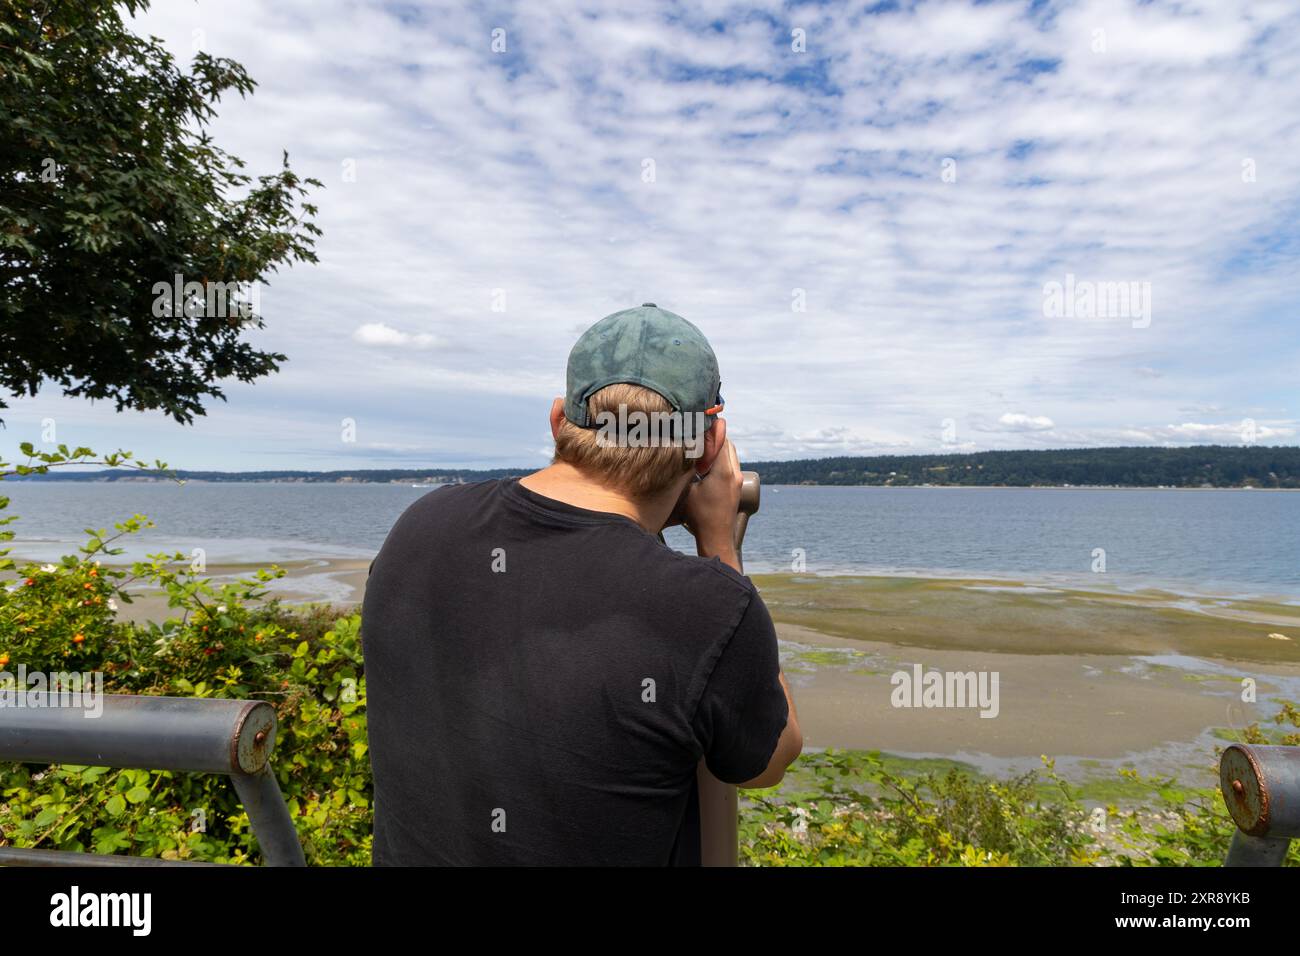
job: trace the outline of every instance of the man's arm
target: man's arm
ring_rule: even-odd
[[[762,773],[752,779],[736,785],[742,788],[751,789],[774,786],[782,780],[786,770],[801,753],[803,741],[793,697],[783,671],[778,670],[778,678],[785,695],[788,708],[787,720],[768,765]],[[733,544],[720,541],[706,542],[697,537],[697,554],[702,557],[716,557],[739,572],[742,568]]]
[[[785,694],[789,712],[786,724],[767,767],[759,776],[736,785],[741,788],[748,789],[762,788],[774,786],[782,780],[787,769],[801,753],[803,742],[793,698],[787,681],[783,672],[778,672],[778,677]]]

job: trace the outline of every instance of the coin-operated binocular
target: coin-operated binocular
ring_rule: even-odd
[[[737,788],[713,777],[702,760],[697,771],[697,783],[700,807],[700,835],[701,861],[703,866],[736,866],[738,862],[738,805]],[[743,542],[749,518],[759,510],[761,484],[760,477],[756,472],[746,471],[742,473],[742,488],[733,533],[737,558],[743,570]]]

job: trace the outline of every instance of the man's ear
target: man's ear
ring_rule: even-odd
[[[708,473],[721,449],[725,447],[726,435],[726,420],[719,416],[705,434],[703,451],[695,464],[695,471],[702,476]]]
[[[565,419],[564,412],[564,397],[558,397],[554,399],[550,414],[550,422],[553,439],[558,439],[558,435],[562,423]]]

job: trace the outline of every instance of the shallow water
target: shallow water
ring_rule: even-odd
[[[1300,493],[1228,490],[803,487],[765,487],[761,511],[750,523],[745,548],[746,570],[756,573],[791,570],[800,559],[812,573],[877,573],[1005,578],[1049,586],[1139,588],[1162,587],[1179,592],[1279,598],[1300,604]],[[20,555],[49,561],[82,540],[82,528],[109,524],[138,512],[149,515],[159,526],[129,543],[128,559],[150,551],[204,549],[208,563],[281,561],[322,556],[369,557],[379,548],[395,519],[417,496],[440,492],[406,485],[237,483],[233,484],[6,482]],[[689,551],[690,539],[681,529],[669,529],[671,544]],[[1100,553],[1104,550],[1105,572],[1094,572]]]

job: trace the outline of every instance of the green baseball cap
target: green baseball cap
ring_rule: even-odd
[[[565,415],[570,422],[584,428],[596,426],[587,413],[589,397],[610,384],[627,383],[644,386],[663,396],[675,411],[685,414],[704,413],[708,429],[724,406],[720,391],[720,375],[715,354],[700,330],[680,316],[649,303],[607,315],[581,335],[568,357]]]

